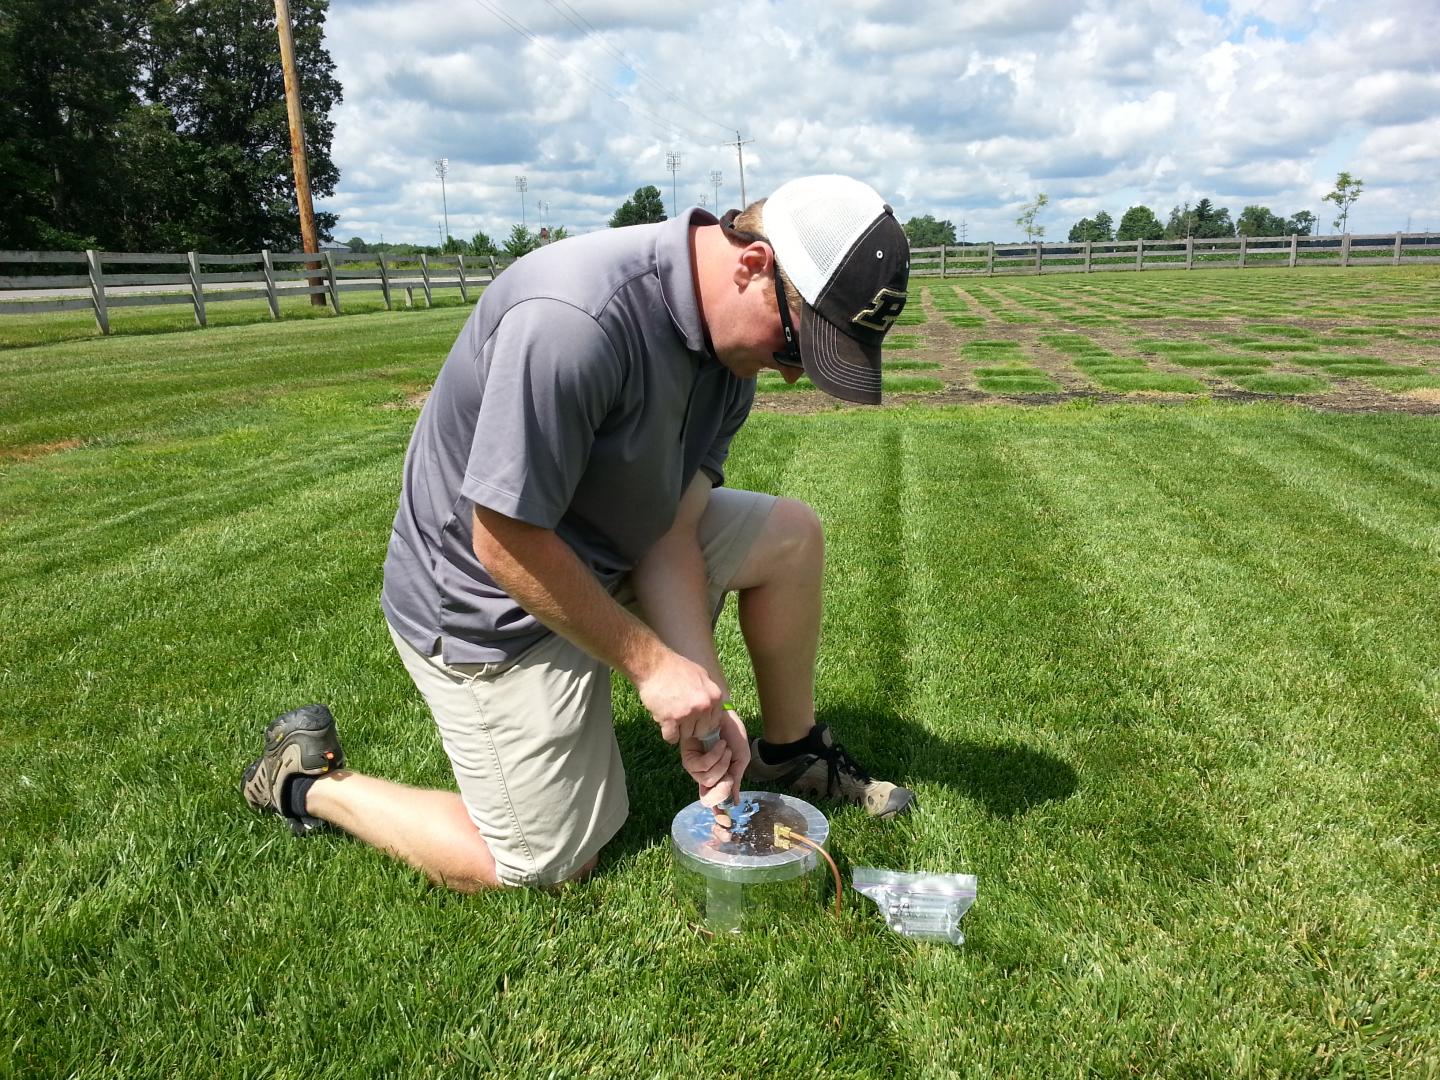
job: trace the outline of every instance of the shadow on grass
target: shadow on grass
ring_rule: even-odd
[[[852,706],[820,710],[818,720],[829,725],[849,752],[875,775],[902,785],[945,785],[975,803],[993,818],[1012,819],[1043,803],[1067,799],[1078,787],[1078,775],[1072,765],[1048,752],[1015,740],[948,739],[892,714]],[[629,820],[602,854],[602,866],[624,861],[667,837],[673,815],[696,798],[695,786],[680,768],[675,750],[662,742],[647,716],[617,723],[617,736],[625,764],[631,805]],[[814,799],[823,812],[832,813],[836,804],[830,800]]]
[[[871,710],[841,706],[822,709],[817,719],[829,725],[855,758],[875,775],[903,785],[922,783],[944,785],[981,806],[991,816],[1008,819],[1025,813],[1038,804],[1068,798],[1079,785],[1074,767],[1054,755],[1016,740],[994,741],[969,738],[949,739],[888,712],[878,715]]]

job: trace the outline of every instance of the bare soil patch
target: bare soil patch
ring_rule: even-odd
[[[382,403],[380,407],[387,410],[410,410],[419,411],[424,405],[430,392],[430,388],[409,391],[401,401],[389,401]]]
[[[56,453],[77,448],[85,443],[80,439],[72,438],[39,443],[26,444],[8,448],[0,448],[0,461],[17,462],[29,461]]]

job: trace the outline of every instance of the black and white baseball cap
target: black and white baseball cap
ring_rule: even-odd
[[[779,265],[805,301],[799,324],[799,343],[804,369],[816,385],[837,398],[859,403],[880,403],[882,340],[903,309],[908,295],[909,243],[891,207],[866,183],[841,175],[816,175],[787,182],[768,197],[761,209],[763,228]]]

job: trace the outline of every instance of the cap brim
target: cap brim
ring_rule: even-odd
[[[878,405],[881,401],[881,345],[868,346],[844,334],[831,323],[819,316],[809,304],[804,304],[800,321],[800,348],[805,372],[818,387],[835,397],[855,403]]]

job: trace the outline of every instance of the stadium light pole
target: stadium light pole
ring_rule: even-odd
[[[666,156],[666,167],[672,174],[672,217],[676,216],[678,212],[676,189],[676,176],[681,163],[681,155],[677,152],[669,152]]]
[[[434,163],[436,176],[440,179],[442,187],[442,210],[444,221],[445,242],[448,242],[450,235],[448,221],[448,207],[446,195],[446,178],[448,174],[448,158],[436,159]]]
[[[723,145],[734,146],[737,152],[737,161],[739,169],[739,182],[741,197],[740,208],[744,209],[747,205],[743,157],[743,146],[755,140],[742,140],[739,132],[737,129],[735,142]]]
[[[515,188],[520,194],[522,213],[522,229],[525,225],[525,202],[524,195],[528,188],[528,181],[526,176],[522,175],[516,175],[514,181]]]
[[[718,212],[720,204],[719,193],[719,187],[723,179],[721,171],[713,170],[710,173],[709,178],[714,188],[714,206]]]

